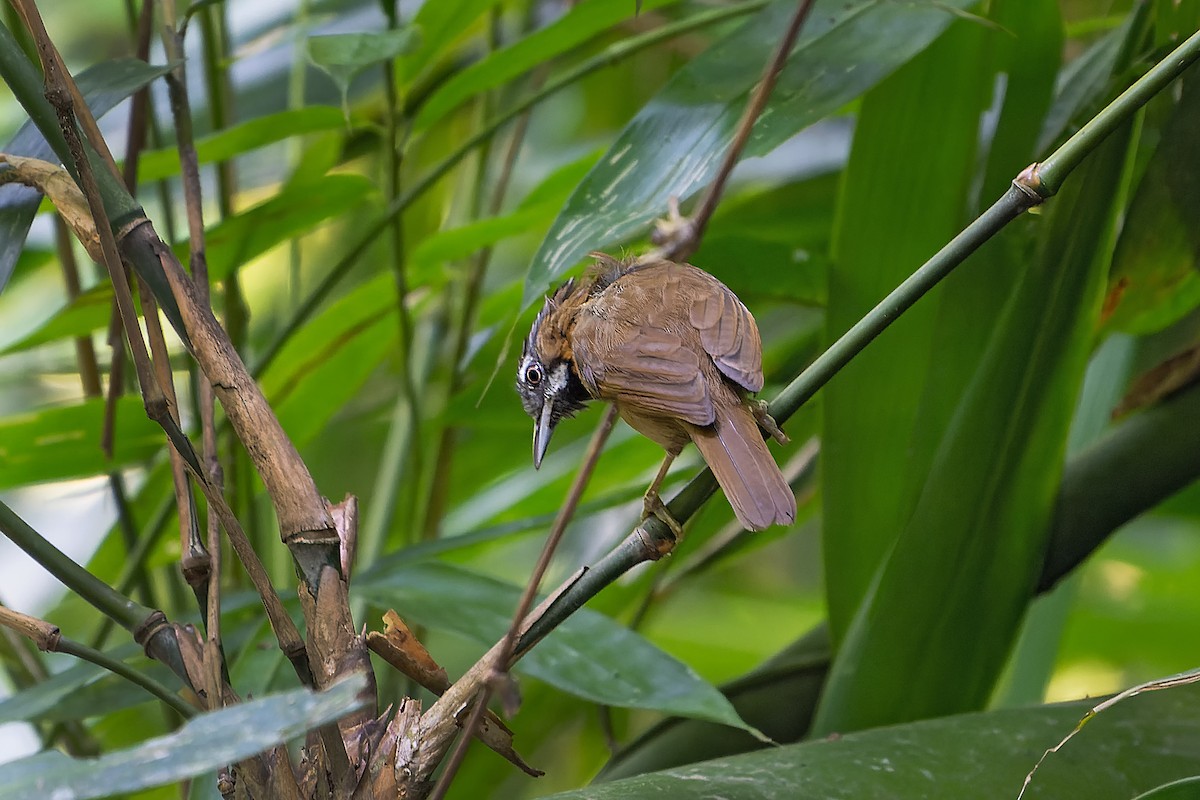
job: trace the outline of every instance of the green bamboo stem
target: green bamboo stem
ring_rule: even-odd
[[[186,720],[196,715],[197,710],[183,701],[181,697],[163,684],[141,671],[133,668],[121,660],[113,658],[105,653],[78,642],[62,637],[57,644],[55,651],[71,655],[99,666],[119,676],[144,689],[179,713]]]
[[[770,405],[770,413],[782,424],[895,320],[1015,217],[1055,194],[1071,171],[1107,136],[1200,57],[1200,32],[1191,36],[1048,157],[1023,171],[1000,199],[904,281],[835,342],[781,392]],[[518,645],[517,653],[523,652],[628,569],[670,550],[674,544],[672,532],[658,518],[650,518],[560,595],[557,601],[533,624]],[[685,523],[718,488],[710,470],[704,469],[673,497],[667,508],[679,523]]]
[[[1099,143],[1139,109],[1152,97],[1165,88],[1200,57],[1200,31],[1197,31],[1114,100],[1048,157],[1036,166],[1035,174],[1039,181],[1032,186],[1044,199],[1057,193],[1066,178]]]
[[[0,501],[0,530],[15,544],[67,587],[106,616],[111,618],[129,631],[134,631],[155,613],[152,609],[145,607],[122,595],[75,562],[38,533],[5,504]]]

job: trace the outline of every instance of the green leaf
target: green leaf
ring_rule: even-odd
[[[531,651],[516,668],[579,697],[606,705],[654,710],[746,728],[724,696],[685,665],[657,648],[639,635],[598,612],[582,609]],[[516,587],[439,562],[423,562],[381,572],[363,573],[355,587],[377,605],[395,607],[407,619],[429,627],[455,631],[487,646],[499,640],[507,630],[521,590]]]
[[[1008,654],[1041,569],[1070,424],[1091,347],[1122,192],[1130,133],[1127,127],[1109,136],[1051,202],[1040,252],[1022,280],[939,447],[911,515],[873,581],[837,653],[813,727],[816,734],[851,730],[978,708],[986,702]]]
[[[368,200],[376,190],[371,181],[361,175],[336,173],[312,178],[300,184],[290,185],[269,199],[221,221],[206,232],[207,260],[211,280],[218,281],[282,242],[310,232],[324,221],[345,213]],[[106,282],[93,287],[49,316],[43,324],[5,347],[0,354],[17,352],[57,340],[86,335],[107,326],[111,314],[112,288]],[[185,264],[188,258],[188,244],[185,240],[174,247],[176,254]]]
[[[330,305],[294,335],[261,379],[263,389],[283,427],[294,441],[301,443],[312,440],[355,395],[380,362],[397,350],[394,278],[389,274],[381,274]]]
[[[779,798],[828,798],[898,800],[1016,798],[1032,764],[1077,722],[1087,705],[1072,704],[1024,709],[1010,709],[924,721],[713,760],[554,795],[555,800],[613,800],[629,798],[764,800]],[[1047,759],[1024,796],[1029,800],[1123,800],[1170,780],[1195,774],[1195,754],[1200,747],[1200,725],[1194,712],[1197,693],[1189,689],[1139,698],[1137,704],[1112,709],[1121,716],[1098,717],[1065,748]]]
[[[631,15],[627,4],[607,0],[586,0],[577,4],[556,21],[493,53],[451,76],[422,106],[413,123],[415,131],[424,130],[471,97],[502,85],[536,67],[575,49],[601,32],[629,19]],[[680,0],[648,0],[644,7],[651,9],[672,5]]]
[[[713,176],[750,94],[796,5],[789,0],[778,0],[677,72],[667,86],[626,126],[608,152],[573,193],[534,259],[525,283],[523,308],[534,302],[557,277],[589,251],[605,247],[644,230],[651,220],[665,213],[669,196],[685,198]],[[748,156],[765,154],[798,131],[851,101],[928,45],[954,18],[954,9],[971,6],[971,0],[934,4],[879,3],[874,0],[819,0],[745,149]]]
[[[298,109],[289,109],[242,122],[198,139],[196,143],[198,162],[202,164],[225,161],[264,146],[305,134],[344,129],[345,119],[341,111],[331,106],[313,105]],[[139,182],[150,182],[179,174],[180,166],[178,151],[173,147],[142,153],[138,166]]]
[[[1193,170],[1179,168],[1192,159],[1196,131],[1200,126],[1200,79],[1184,80],[1181,98],[1162,132],[1162,138],[1145,171],[1129,209],[1118,243],[1109,282],[1109,308],[1113,309],[1105,328],[1141,334],[1161,330],[1191,312],[1200,302],[1200,232],[1200,176]]]
[[[0,702],[0,723],[40,720],[55,712],[60,704],[90,687],[110,677],[115,677],[102,668],[89,663],[77,663],[35,685],[14,693]],[[125,658],[137,653],[135,646],[128,645],[112,652],[116,657]],[[144,699],[147,694],[139,687],[132,687]],[[123,684],[129,686],[128,680],[118,679]]]
[[[363,175],[335,173],[297,186],[290,186],[266,201],[221,221],[206,232],[207,259],[211,281],[220,281],[247,262],[281,243],[310,231],[325,220],[345,213],[362,203],[376,190],[374,184]],[[187,241],[175,245],[176,255],[185,262],[188,254]]]
[[[529,231],[540,224],[548,223],[559,206],[555,203],[545,203],[540,205],[525,207],[505,215],[481,218],[456,228],[440,231],[425,239],[416,247],[411,258],[413,271],[426,272],[437,265],[466,258],[480,249],[507,238]]]
[[[320,694],[299,690],[255,700],[196,717],[177,731],[125,750],[116,751],[94,759],[73,759],[58,751],[47,751],[0,766],[0,800],[26,800],[33,797],[52,797],[58,800],[81,800],[113,796],[185,780],[251,756],[355,711],[364,705],[365,680],[353,679],[338,683]]]
[[[1200,800],[1200,776],[1194,776],[1159,786],[1152,790],[1137,796],[1134,800]]]
[[[744,300],[756,297],[768,297],[822,306],[826,303],[827,261],[840,173],[830,173],[761,191],[732,196],[723,201],[711,223],[699,250],[691,260],[716,276]]]
[[[142,463],[161,449],[165,442],[162,430],[148,419],[139,398],[125,397],[118,401],[116,416],[116,435],[112,461],[106,458],[100,448],[104,414],[104,398],[99,398],[71,405],[48,408],[0,419],[0,488],[95,475]]]
[[[340,91],[345,109],[345,118],[349,120],[347,97],[351,81],[358,74],[370,66],[414,51],[418,45],[419,38],[411,28],[402,28],[368,33],[353,33],[310,36],[307,40],[307,52],[311,62],[331,77]]]
[[[113,294],[111,284],[102,282],[83,292],[52,314],[37,328],[4,347],[0,354],[8,354],[26,350],[39,345],[66,338],[85,335],[105,327],[111,318]]]
[[[864,97],[839,198],[833,242],[826,323],[827,341],[838,338],[966,224],[965,208],[977,162],[976,147],[981,101],[989,82],[988,40],[1008,35],[960,19],[946,34]],[[934,331],[943,289],[926,296],[837,375],[825,389],[822,471],[824,510],[823,547],[831,631],[835,642],[841,641],[879,565],[910,513],[932,453],[920,458],[920,443],[912,433],[926,394],[924,378],[938,362]],[[922,164],[923,182],[939,188],[917,203],[896,202],[911,190],[913,164]],[[929,105],[927,97],[954,97],[956,101]]]
[[[76,76],[77,85],[93,115],[100,118],[119,103],[169,70],[169,66],[154,66],[138,59],[118,59],[93,66]],[[24,245],[26,235],[41,201],[41,194],[30,187],[13,184],[0,186],[0,292],[5,288]],[[31,121],[27,121],[0,152],[55,161],[54,152]]]
[[[419,32],[419,46],[399,60],[397,67],[401,82],[409,85],[424,72],[433,68],[445,48],[457,38],[462,36],[484,11],[496,4],[498,0],[439,0],[435,2],[422,3],[411,23]]]

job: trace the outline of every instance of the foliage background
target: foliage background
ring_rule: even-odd
[[[542,470],[529,468],[527,421],[509,387],[516,346],[531,316],[525,305],[589,248],[640,251],[648,218],[661,213],[691,155],[719,153],[723,140],[688,139],[709,102],[736,108],[764,63],[790,4],[754,5],[746,33],[740,16],[698,27],[602,65],[533,106],[506,192],[493,208],[513,123],[431,185],[423,180],[470,136],[532,92],[614,45],[713,10],[708,3],[646,1],[639,16],[620,3],[450,2],[400,10],[401,27],[416,13],[422,31],[399,57],[361,65],[343,96],[309,57],[309,36],[387,29],[388,12],[372,2],[202,4],[188,38],[191,91],[201,145],[217,309],[233,310],[235,338],[252,367],[287,337],[259,378],[326,496],[359,495],[366,514],[358,616],[371,627],[389,605],[423,629],[428,647],[454,676],[472,663],[513,604],[506,584],[522,584],[597,418],[595,408],[560,428]],[[1055,210],[1021,219],[865,353],[787,425],[794,444],[777,455],[794,461],[808,439],[820,440],[819,468],[800,474],[798,524],[740,541],[711,563],[698,560],[732,518],[723,500],[707,504],[675,557],[629,575],[591,603],[716,685],[748,672],[825,619],[844,646],[867,588],[927,486],[987,513],[970,528],[957,516],[918,532],[945,536],[937,575],[923,562],[889,578],[896,599],[881,609],[902,632],[936,627],[919,616],[962,575],[997,576],[1013,599],[1007,612],[988,592],[964,616],[1017,623],[1038,570],[1061,459],[1097,439],[1132,378],[1196,341],[1195,159],[1176,143],[1196,104],[1186,82],[1152,102],[1119,146],[1099,153],[1111,169],[1088,228],[1055,222]],[[821,72],[798,72],[755,138],[694,262],[720,276],[752,307],[763,331],[769,398],[827,344],[996,197],[1023,166],[1041,156],[1196,25],[1197,3],[1009,2],[954,16],[942,6],[903,9],[861,41],[832,44],[814,63],[880,64],[878,76],[809,119]],[[155,538],[135,584],[143,599],[182,619],[192,612],[178,579],[163,444],[134,398],[123,401],[115,463],[99,456],[100,406],[81,392],[71,336],[89,334],[102,354],[109,293],[85,264],[85,294],[67,297],[48,213],[40,216],[0,299],[0,484],[7,500],[111,583],[129,566],[105,473],[124,474],[140,535]],[[965,650],[906,634],[908,649],[871,662],[906,685],[918,669],[935,685],[976,683],[973,696],[941,701],[893,686],[890,700],[851,698],[890,715],[859,726],[1101,694],[1192,666],[1200,621],[1199,494],[1193,485],[1123,528],[1051,592],[1032,602],[1019,641],[998,621],[971,631],[988,663],[972,666]],[[523,680],[517,746],[549,775],[532,783],[487,752],[473,752],[454,790],[461,797],[539,796],[585,784],[608,759],[607,739],[625,746],[659,717],[656,711],[598,706],[585,689],[607,678],[564,675],[551,659]],[[630,529],[660,455],[654,445],[618,428],[549,579],[595,560]],[[173,721],[115,680],[101,679],[54,709],[3,718],[34,720],[45,740],[111,750],[169,729]],[[126,7],[118,2],[76,3],[41,3],[50,32],[74,71],[131,53]],[[75,597],[47,597],[3,541],[0,602],[48,618],[85,640],[101,621]],[[291,686],[248,601],[231,607],[234,683],[253,695]],[[183,231],[164,93],[155,85],[162,149],[143,156],[141,197],[161,230]],[[248,463],[232,450],[230,491],[281,588],[295,581]],[[1048,297],[1031,282],[1062,265],[1045,248],[1074,236],[1100,243],[1090,276],[1054,304],[1021,306],[1010,297]],[[326,292],[322,283],[389,204],[415,187],[422,191]],[[1014,406],[972,419],[970,397],[1002,398],[1017,387],[1059,415]],[[987,504],[975,488],[998,474],[1029,478],[1035,485]],[[929,476],[955,419],[965,468]],[[943,19],[923,50],[900,23],[919,12]],[[8,140],[24,119],[14,99],[0,93],[0,140]],[[554,259],[572,215],[583,215],[586,246]],[[1008,530],[1031,530],[1025,555],[987,546]],[[1012,329],[1044,337],[1063,360],[1038,360]],[[405,271],[410,336],[402,335],[394,269]],[[120,105],[103,123],[118,151],[126,118]],[[621,181],[612,214],[588,204]],[[212,76],[232,89],[214,121]],[[709,45],[740,34],[754,45],[729,53]],[[318,309],[299,329],[285,327],[306,301]],[[697,470],[694,452],[673,472],[678,486]],[[394,131],[403,156],[393,182],[388,142]],[[388,675],[380,697],[400,697],[407,687]],[[855,727],[827,710],[828,731]],[[657,695],[630,704],[662,710]],[[1016,441],[1023,454],[984,445]],[[1034,755],[1057,739],[1029,743]]]

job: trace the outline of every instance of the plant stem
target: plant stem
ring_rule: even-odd
[[[519,634],[535,598],[538,588],[566,528],[572,518],[605,444],[616,422],[617,412],[615,405],[609,405],[593,437],[578,473],[561,508],[515,611],[508,631],[496,650],[489,652],[488,656],[495,656],[479,689],[457,745],[430,795],[428,800],[443,800],[482,719],[494,687],[502,681],[519,654],[518,647]],[[429,714],[435,714],[432,707]]]
[[[128,630],[133,630],[154,613],[152,609],[145,607],[122,595],[64,554],[32,528],[4,503],[0,501],[0,530],[15,544],[68,588],[105,615],[115,620]]]
[[[1045,160],[1022,171],[1002,197],[856,323],[783,390],[770,405],[770,413],[780,424],[789,418],[855,356],[912,305],[1010,221],[1056,192],[1070,171],[1114,129],[1200,57],[1200,31],[1189,38],[1096,117],[1104,122],[1086,125]],[[518,645],[517,652],[522,653],[629,568],[652,558],[653,549],[669,551],[674,544],[672,533],[656,518],[650,518],[571,586],[567,587],[542,617],[533,623]],[[705,469],[680,490],[668,505],[669,513],[682,524],[686,522],[718,488],[710,470]]]

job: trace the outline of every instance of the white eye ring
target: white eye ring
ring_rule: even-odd
[[[538,365],[534,364],[526,368],[525,377],[526,382],[531,386],[537,386],[542,382],[543,376],[541,368]]]

